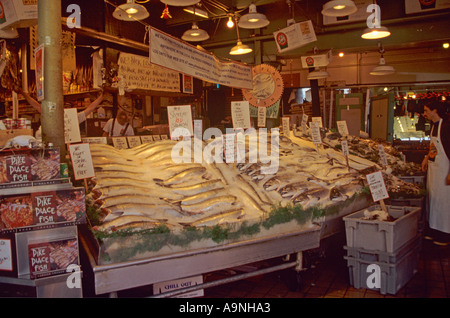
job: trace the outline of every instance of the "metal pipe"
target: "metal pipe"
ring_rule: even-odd
[[[38,0],[38,34],[39,44],[43,45],[44,55],[43,75],[44,91],[44,98],[41,103],[41,109],[42,139],[44,143],[52,143],[54,147],[59,147],[61,160],[65,160],[66,151],[65,146],[64,123],[64,101],[62,83],[62,65],[61,42],[62,37],[61,16],[61,2],[52,0]]]
[[[210,282],[196,285],[196,286],[189,287],[172,291],[151,296],[148,298],[161,298],[170,297],[194,291],[201,289],[213,287],[252,277],[277,271],[297,266],[297,261],[292,262],[271,267],[247,273],[232,276],[228,278],[217,280]]]

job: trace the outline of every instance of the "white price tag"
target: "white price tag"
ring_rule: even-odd
[[[366,179],[367,179],[372,196],[374,202],[376,202],[384,199],[389,198],[389,197],[384,181],[381,170],[377,172],[366,175]]]
[[[346,136],[350,133],[348,133],[348,129],[347,124],[345,120],[341,121],[336,121],[337,127],[339,132],[342,136]]]
[[[378,147],[380,159],[380,161],[383,166],[387,166],[388,164],[386,155],[383,145],[379,144]]]
[[[285,136],[289,137],[290,135],[289,127],[290,119],[289,117],[282,117],[282,124],[283,132]]]
[[[310,124],[311,136],[314,144],[320,144],[322,143],[319,124],[318,122],[311,122]]]
[[[348,157],[349,155],[348,145],[348,141],[346,140],[342,140],[344,141],[341,141],[342,152],[345,157]]]

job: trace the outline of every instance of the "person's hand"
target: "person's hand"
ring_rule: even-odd
[[[428,163],[428,155],[426,155],[423,160],[421,166],[422,172],[426,172],[427,171]]]

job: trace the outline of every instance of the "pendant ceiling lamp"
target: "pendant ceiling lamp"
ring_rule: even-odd
[[[17,38],[19,37],[19,33],[18,33],[17,29],[13,28],[9,28],[7,27],[3,29],[0,29],[0,38],[6,39],[10,39]]]
[[[173,6],[189,6],[194,5],[200,2],[200,0],[161,0],[162,3]]]
[[[113,17],[119,20],[128,21],[144,20],[145,19],[149,16],[149,14],[145,7],[139,4],[136,4],[134,0],[126,0],[128,1],[124,4],[118,6],[113,13]]]
[[[380,26],[381,27],[367,28],[365,29],[363,34],[361,36],[362,38],[367,39],[379,39],[390,36],[391,34],[391,32],[386,27]]]
[[[353,1],[349,0],[332,0],[324,4],[321,13],[325,16],[337,17],[346,16],[355,13],[357,10],[357,8]]]
[[[307,79],[309,80],[320,79],[329,77],[329,73],[326,71],[321,70],[318,68],[315,69],[315,70],[309,73],[308,74]]]
[[[190,6],[192,7],[187,7],[183,9],[184,11],[195,15],[203,18],[208,19],[209,17],[208,13],[205,11],[201,9],[194,7]]]
[[[193,22],[192,28],[184,32],[183,36],[182,34],[182,39],[186,41],[194,41],[192,42],[199,41],[203,41],[209,39],[209,34],[204,30],[199,28],[196,22]]]
[[[252,3],[249,7],[249,13],[246,14],[242,16],[239,20],[238,26],[242,28],[248,29],[252,29],[261,28],[267,26],[270,22],[264,14],[260,13],[257,12],[256,5]]]
[[[241,55],[251,53],[253,50],[248,46],[242,43],[241,39],[240,41],[239,29],[239,25],[236,25],[237,39],[237,45],[233,47],[232,48],[229,53],[231,55]]]
[[[383,54],[380,59],[379,65],[373,68],[369,74],[372,75],[387,75],[395,73],[395,71],[394,67],[385,64],[385,60],[383,56]]]

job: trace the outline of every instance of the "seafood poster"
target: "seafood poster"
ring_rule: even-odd
[[[16,184],[21,184],[38,180],[48,180],[60,178],[60,167],[59,148],[48,148],[43,151],[42,150],[24,149],[5,150],[0,153],[0,184],[4,184],[1,188],[10,187]]]
[[[79,265],[78,243],[76,238],[62,240],[51,242],[45,242],[34,244],[29,244],[28,248],[30,275],[31,279],[65,273],[68,266],[74,264]]]
[[[79,144],[69,145],[69,150],[74,172],[74,176],[75,180],[90,178],[95,176],[95,174],[91,156],[89,144],[84,142],[83,144]]]
[[[57,191],[38,192],[24,195],[19,195],[3,196],[0,202],[0,232],[14,232],[14,229],[48,225],[62,226],[68,223],[84,223],[86,219],[86,213],[84,188],[76,188],[76,189]]]

